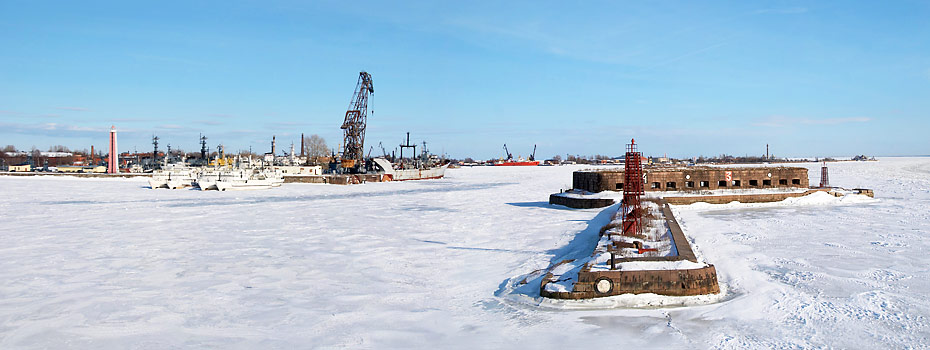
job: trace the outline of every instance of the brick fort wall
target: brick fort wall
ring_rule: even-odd
[[[644,169],[646,177],[645,186],[646,191],[693,191],[727,189],[784,188],[809,188],[808,169],[799,167],[734,167],[730,168],[704,167],[670,168],[662,167],[648,167]],[[591,192],[612,191],[623,191],[624,172],[620,168],[611,170],[595,170],[577,171],[573,173],[573,188]]]

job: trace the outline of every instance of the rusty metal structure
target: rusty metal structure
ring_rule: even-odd
[[[821,179],[820,186],[821,188],[830,187],[829,182],[828,169],[826,165],[826,162],[824,160],[821,170]]]
[[[372,78],[368,72],[360,72],[356,87],[349,107],[345,115],[345,120],[341,127],[344,131],[344,148],[341,160],[341,166],[344,172],[355,173],[364,171],[364,139],[368,113],[368,103],[369,95],[374,92]]]
[[[625,155],[625,164],[622,207],[621,205],[621,212],[623,216],[622,229],[622,235],[637,235],[642,233],[642,216],[641,197],[644,193],[644,183],[641,151],[639,152],[635,143],[635,139],[631,139],[631,144],[627,144],[627,151]]]

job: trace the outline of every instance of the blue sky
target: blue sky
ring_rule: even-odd
[[[120,129],[120,150],[149,150],[152,133],[174,148],[196,151],[198,133],[207,134],[210,146],[267,151],[272,134],[284,149],[302,133],[322,135],[332,147],[342,140],[340,126],[361,69],[372,73],[375,88],[365,145],[399,145],[405,132],[454,157],[498,158],[505,142],[514,154],[526,155],[538,143],[538,158],[561,154],[619,154],[633,136],[646,154],[678,156],[763,154],[767,142],[778,156],[909,155],[930,153],[930,20],[930,3],[924,1],[864,2],[654,2],[650,1],[562,2],[459,2],[259,1],[57,2],[0,0],[0,144],[27,148],[61,144],[74,148],[104,147],[110,124]]]

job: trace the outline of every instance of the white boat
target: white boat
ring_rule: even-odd
[[[283,174],[279,172],[256,169],[239,169],[237,172],[239,176],[229,176],[227,177],[221,176],[216,180],[214,185],[216,189],[221,191],[232,190],[242,190],[265,189],[282,186],[283,182]]]
[[[246,190],[265,189],[269,189],[273,187],[271,180],[265,179],[232,179],[228,180],[216,181],[216,188],[221,191],[234,190]]]
[[[401,181],[414,180],[437,179],[442,178],[446,169],[448,168],[449,164],[431,167],[407,168],[396,166],[386,159],[382,158],[373,159],[374,163],[383,170],[382,181]]]
[[[163,188],[167,188],[167,177],[160,177],[162,176],[156,177],[154,174],[153,177],[149,179],[148,180],[151,189]]]
[[[171,164],[162,169],[155,170],[149,180],[150,187],[153,189],[160,188],[176,189],[190,187],[197,177],[197,169],[187,167],[186,165]]]
[[[217,169],[214,169],[201,172],[193,184],[201,190],[218,190],[216,183],[220,180],[226,178],[245,178],[244,169],[238,169],[221,168]]]

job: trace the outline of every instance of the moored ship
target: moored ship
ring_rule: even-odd
[[[507,157],[506,160],[503,159],[493,164],[495,166],[537,166],[541,163],[535,160],[535,155],[536,147],[534,144],[534,149],[532,154],[526,160],[519,158],[515,160],[512,155],[507,148],[505,143],[503,147]]]
[[[419,155],[408,158],[403,158],[403,150],[411,147],[416,155],[416,145],[410,143],[410,134],[408,131],[407,136],[406,143],[400,145],[401,150],[401,154],[400,158],[390,157],[384,149],[384,157],[373,158],[371,161],[375,166],[374,172],[381,174],[381,181],[400,181],[415,180],[438,179],[443,177],[445,172],[449,165],[440,160],[438,156],[430,154],[426,147],[426,142],[423,143],[421,151]]]
[[[505,161],[493,164],[496,166],[537,166],[541,163],[538,161],[532,161],[526,160],[528,161],[522,161],[519,160],[515,161]]]
[[[437,179],[442,178],[449,164],[438,166],[412,167],[406,168],[401,165],[395,165],[385,158],[376,158],[372,160],[383,172],[381,181],[401,181],[414,180]]]

